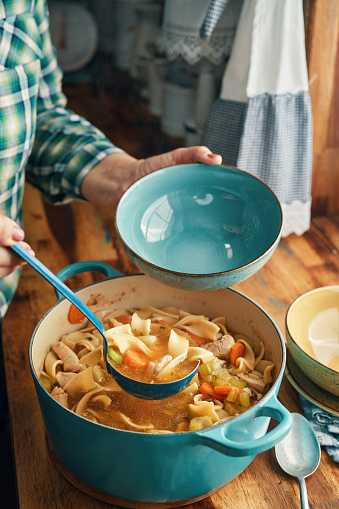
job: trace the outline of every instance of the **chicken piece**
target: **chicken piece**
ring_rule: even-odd
[[[211,352],[217,357],[221,359],[229,359],[231,352],[233,346],[234,346],[235,342],[233,337],[229,335],[224,335],[219,339],[215,341],[206,343],[200,347]]]
[[[78,372],[82,365],[79,363],[79,359],[75,352],[74,352],[67,346],[62,342],[58,342],[54,344],[53,349],[54,351],[63,362],[63,367],[64,371]]]
[[[167,354],[161,358],[156,362],[150,362],[147,368],[147,371],[149,375],[155,376],[159,374],[162,370],[173,358],[171,355]]]
[[[76,373],[72,372],[66,372],[58,371],[60,372],[56,373],[56,378],[58,382],[62,389],[66,385],[67,383],[67,382],[75,376],[76,376]]]
[[[263,379],[263,375],[256,371],[254,371],[247,374],[242,373],[238,373],[237,375],[240,379],[244,380],[249,387],[261,393],[265,393],[267,390],[268,384],[265,383]]]
[[[51,396],[58,402],[63,406],[66,408],[68,408],[68,396],[63,389],[59,387],[55,387],[51,393]]]

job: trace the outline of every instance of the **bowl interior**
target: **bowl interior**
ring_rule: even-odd
[[[234,168],[222,166],[213,167],[201,164],[189,164],[162,169],[144,177],[131,186],[123,196],[117,208],[116,221],[117,232],[121,240],[134,254],[152,264],[166,270],[186,274],[213,274],[231,271],[244,266],[261,257],[275,242],[281,231],[282,219],[281,207],[274,193],[261,181],[249,174]]]
[[[335,371],[339,372],[339,285],[326,287],[316,289],[303,295],[292,304],[287,314],[286,321],[287,330],[290,336],[300,349],[313,359]]]

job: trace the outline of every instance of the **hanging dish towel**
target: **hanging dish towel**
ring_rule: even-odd
[[[229,1],[230,0],[211,0],[210,4],[209,4],[208,8],[204,22],[201,27],[200,31],[200,35],[201,39],[206,39],[210,37],[213,33],[214,29],[223,13]]]
[[[335,462],[339,462],[339,417],[329,413],[316,406],[300,395],[300,398],[305,415],[305,417],[309,420],[321,446],[325,447],[327,452]]]
[[[222,155],[224,164],[235,166],[256,176],[268,184],[280,200],[284,216],[283,237],[293,233],[301,235],[309,229],[311,210],[312,136],[312,114],[308,83],[305,49],[302,0],[244,0],[231,54],[224,73],[220,96],[214,104],[206,123],[201,142],[214,152]]]

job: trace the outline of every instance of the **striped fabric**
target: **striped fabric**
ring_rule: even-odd
[[[203,132],[201,142],[212,150],[222,155],[224,164],[235,166],[254,175],[265,182],[274,191],[281,203],[284,217],[283,237],[293,233],[301,235],[310,227],[311,205],[312,146],[313,135],[311,102],[309,93],[304,38],[304,22],[301,0],[244,0],[231,54],[224,73],[220,95],[212,108]]]
[[[210,4],[207,11],[206,17],[202,26],[200,30],[200,37],[203,39],[209,38],[211,35],[215,27],[227,5],[230,0],[211,0]]]
[[[49,32],[49,17],[45,0],[23,0],[13,1],[5,0],[0,2],[0,156],[1,160],[0,181],[0,208],[5,214],[22,225],[22,198],[25,179],[40,189],[45,199],[52,203],[63,203],[72,199],[81,199],[80,187],[84,177],[105,156],[118,150],[105,136],[85,120],[66,108],[66,100],[61,87],[62,74],[57,63]],[[4,316],[19,279],[18,272],[0,280],[0,317]]]
[[[315,405],[299,394],[306,419],[307,418],[309,420],[321,446],[325,447],[326,451],[332,459],[332,460],[339,463],[339,417],[320,408]]]
[[[238,166],[244,170],[249,171],[266,182],[277,195],[281,202],[288,204],[296,200],[305,201],[310,200],[311,186],[312,146],[312,117],[310,97],[308,91],[303,91],[296,94],[277,95],[265,94],[251,98],[249,98],[243,132],[238,157]]]
[[[208,146],[212,152],[222,155],[224,164],[237,167],[238,157],[241,140],[247,107],[246,103],[236,101],[224,100],[219,98],[215,102],[208,117],[202,137],[201,143]]]
[[[214,105],[206,125],[202,140],[211,150],[223,156],[223,163],[238,167],[251,173],[267,183],[276,194],[281,202],[289,204],[296,200],[306,201],[310,199],[311,185],[312,143],[312,121],[310,97],[308,92],[301,92],[297,94],[277,95],[265,94],[250,98],[247,103],[218,99]]]

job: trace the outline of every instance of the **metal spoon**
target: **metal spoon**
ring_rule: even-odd
[[[73,292],[42,263],[19,244],[11,245],[11,249],[22,258],[50,283],[63,295],[83,313],[99,332],[103,339],[103,345],[104,359],[107,371],[117,382],[121,388],[132,395],[142,399],[163,399],[169,397],[178,393],[188,385],[197,372],[199,366],[199,362],[194,370],[184,378],[167,383],[145,383],[127,377],[114,368],[108,359],[108,344],[103,325],[93,312],[83,303],[77,295]]]
[[[302,509],[307,509],[309,506],[305,478],[313,473],[317,468],[319,464],[321,455],[320,445],[309,421],[303,415],[296,413],[292,413],[292,426],[288,435],[280,442],[275,447],[275,452],[277,460],[283,470],[287,473],[297,478],[299,482],[300,490],[301,505]]]

